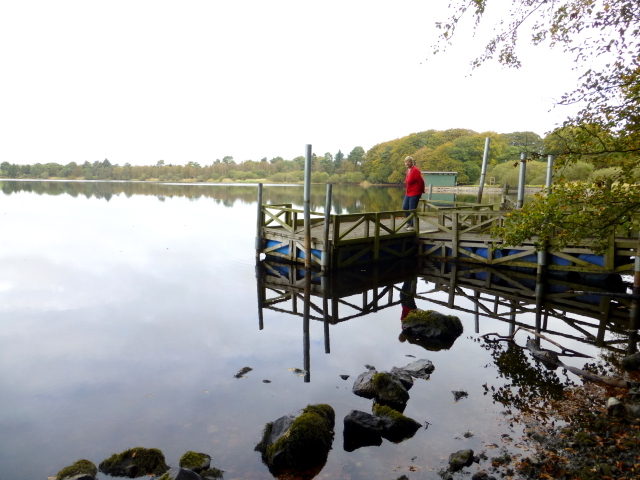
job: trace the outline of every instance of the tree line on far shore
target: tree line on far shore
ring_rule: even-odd
[[[490,138],[489,161],[487,183],[517,185],[519,175],[517,165],[522,152],[529,157],[526,182],[530,185],[544,185],[546,174],[546,153],[561,152],[565,141],[555,133],[544,138],[533,132],[516,132],[505,134],[491,132],[479,133],[466,129],[451,129],[443,131],[429,130],[378,144],[366,151],[358,145],[346,156],[341,150],[334,154],[327,152],[322,155],[312,154],[312,183],[358,184],[366,181],[373,184],[399,184],[403,182],[405,173],[403,161],[406,156],[412,155],[422,171],[458,172],[458,184],[478,184],[486,137]],[[281,157],[236,162],[231,155],[205,166],[191,160],[184,165],[171,164],[160,159],[155,165],[143,166],[113,164],[107,159],[79,164],[73,161],[65,165],[55,163],[37,163],[30,165],[11,164],[8,160],[0,163],[0,177],[19,179],[125,180],[176,182],[241,182],[264,181],[276,183],[298,183],[303,181],[305,160],[303,156],[288,160]],[[610,164],[604,165],[583,161],[572,165],[562,173],[569,180],[590,180],[595,176],[608,174],[602,167],[612,168]]]

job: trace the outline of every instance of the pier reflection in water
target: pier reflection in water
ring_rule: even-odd
[[[508,325],[508,335],[513,335],[517,327],[529,329],[548,338],[567,339],[605,349],[613,353],[634,353],[637,348],[637,319],[632,318],[634,296],[628,293],[628,286],[618,274],[598,277],[559,273],[542,277],[536,275],[534,269],[494,269],[463,264],[420,261],[395,262],[357,269],[342,269],[324,277],[319,271],[307,270],[294,265],[265,260],[258,263],[256,268],[260,329],[264,328],[263,309],[299,316],[303,321],[305,381],[311,380],[309,349],[309,321],[324,322],[325,353],[330,353],[330,326],[392,307],[397,308],[401,319],[415,306],[415,299],[426,300],[435,311],[438,306],[473,314],[475,319],[475,333],[479,333],[482,317],[496,319]]]

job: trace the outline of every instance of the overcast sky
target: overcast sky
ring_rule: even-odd
[[[151,165],[159,160],[180,165],[194,160],[204,166],[230,154],[237,161],[303,156],[308,143],[316,154],[349,152],[357,145],[367,150],[375,144],[429,129],[467,128],[480,132],[533,131],[543,136],[568,114],[567,107],[553,108],[553,101],[576,82],[569,57],[547,49],[531,49],[525,57],[525,68],[506,71],[494,63],[470,74],[470,60],[481,51],[481,36],[471,37],[471,29],[461,30],[455,47],[435,58],[430,54],[437,37],[435,22],[447,18],[446,0],[418,0],[265,1],[65,0],[7,0],[0,2],[0,130],[0,160],[12,163],[82,162],[108,159],[115,164]]]

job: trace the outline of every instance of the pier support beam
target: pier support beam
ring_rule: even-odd
[[[481,174],[479,183],[479,187],[477,196],[476,203],[481,203],[485,181],[487,167],[489,150],[490,142],[490,138],[486,136],[482,165],[481,170]]]
[[[321,260],[321,268],[322,272],[325,272],[329,269],[331,260],[331,252],[329,240],[329,234],[331,218],[332,194],[332,184],[327,184],[325,210],[325,214],[323,236],[323,248]]]
[[[522,151],[520,158],[519,185],[518,186],[517,209],[521,209],[523,207],[524,199],[525,182],[526,174],[526,153]]]
[[[554,161],[555,156],[553,155],[548,155],[547,173],[546,176],[546,186],[547,194],[551,192],[550,191],[552,183],[552,172]]]
[[[259,260],[263,245],[262,236],[263,216],[262,212],[263,194],[263,184],[259,182],[258,187],[257,210],[257,225],[255,242],[256,256],[256,260]]]
[[[311,268],[311,236],[310,232],[311,228],[310,223],[310,187],[312,146],[308,143],[306,146],[305,168],[304,185],[304,221],[305,243],[305,268]]]

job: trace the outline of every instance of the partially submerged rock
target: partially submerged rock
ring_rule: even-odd
[[[344,419],[343,442],[344,451],[350,452],[365,446],[380,446],[382,443],[382,436],[383,428],[381,419],[368,413],[356,410],[352,410]]]
[[[400,368],[396,367],[392,367],[391,372],[390,370],[391,375],[401,382],[404,387],[407,391],[411,389],[413,385],[413,378],[411,374],[407,370]]]
[[[59,471],[56,476],[56,480],[95,480],[98,470],[94,463],[85,459],[81,459]]]
[[[331,406],[324,404],[310,405],[298,412],[282,417],[274,422],[268,423],[265,427],[262,439],[255,449],[261,453],[263,462],[268,466],[270,471],[274,476],[285,473],[307,471],[319,473],[325,463],[332,445],[334,434],[335,412]]]
[[[179,462],[179,466],[182,468],[191,470],[197,473],[209,469],[211,460],[211,456],[207,454],[192,451],[188,451],[180,458]]]
[[[430,360],[421,359],[402,367],[393,367],[390,372],[378,372],[374,369],[368,370],[359,375],[356,379],[352,388],[353,393],[364,398],[375,399],[376,403],[385,404],[399,411],[403,411],[409,398],[408,390],[413,386],[413,378],[429,379],[430,375],[435,368]]]
[[[419,359],[399,369],[407,373],[413,377],[427,380],[430,378],[430,374],[434,371],[435,367],[431,361],[426,359]]]
[[[209,468],[198,473],[190,469],[173,467],[166,472],[161,476],[157,480],[218,480],[223,478],[224,471],[214,468]]]
[[[407,315],[402,323],[403,330],[400,339],[402,341],[406,340],[412,343],[417,344],[429,350],[436,350],[449,349],[455,341],[463,332],[463,327],[462,323],[458,317],[450,315],[444,315],[438,312],[431,310],[414,310]]]
[[[204,480],[213,480],[222,479],[223,477],[224,471],[214,467],[213,467],[201,472],[200,473],[200,477]]]
[[[388,405],[399,410],[404,410],[404,409],[409,398],[409,394],[401,381],[395,376],[387,372],[377,372],[373,375],[372,384],[374,388],[375,398],[378,403]]]
[[[449,468],[453,473],[462,469],[462,468],[470,466],[474,460],[474,452],[470,449],[466,449],[451,454],[449,458]]]
[[[202,480],[202,477],[197,473],[189,469],[178,468],[176,467],[171,467],[168,471],[158,478],[158,480]]]
[[[382,437],[394,443],[399,443],[404,440],[413,437],[418,429],[421,427],[421,424],[388,406],[377,404],[373,408],[373,412],[375,416],[380,418],[382,426]]]
[[[369,369],[365,372],[364,372],[357,377],[352,388],[353,393],[357,395],[365,398],[372,399],[375,397],[375,389],[372,382],[373,376],[377,373],[375,369]]]
[[[158,449],[153,448],[149,449],[142,447],[136,447],[117,454],[113,454],[110,458],[103,460],[99,465],[99,471],[112,476],[134,478],[147,475],[154,475],[159,476],[166,472],[169,468],[166,463],[163,453]]]

